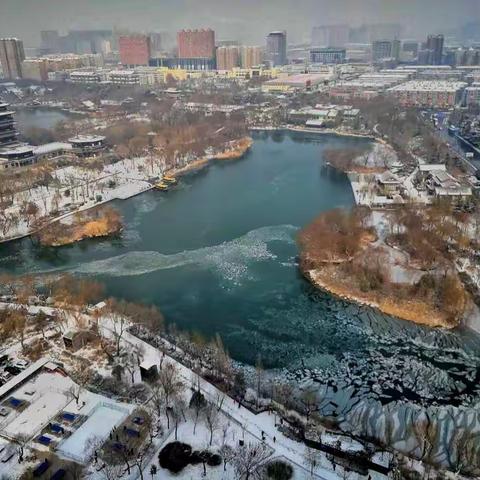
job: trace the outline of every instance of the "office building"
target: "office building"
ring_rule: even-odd
[[[141,66],[148,66],[151,55],[150,37],[144,35],[131,35],[127,36],[121,36],[119,39],[119,43],[120,61],[122,65],[130,67]]]
[[[232,69],[240,66],[240,48],[237,46],[225,46],[221,47],[217,47],[216,54],[216,66],[217,70],[232,70]]]
[[[21,65],[25,57],[25,55],[22,41],[15,38],[4,38],[0,40],[0,61],[5,79],[17,79],[22,78],[22,72]]]
[[[373,42],[372,43],[372,61],[375,62],[381,61],[387,59],[392,59],[398,61],[400,53],[400,40],[378,40]]]
[[[257,46],[242,46],[241,49],[241,64],[242,68],[247,69],[260,66],[263,62],[263,52],[261,47]]]
[[[183,30],[177,33],[177,37],[178,57],[181,59],[215,59],[215,32],[211,29],[200,29],[198,30]]]
[[[266,51],[266,61],[270,63],[270,66],[274,67],[278,66],[282,66],[287,64],[287,36],[286,31],[276,31],[271,33],[267,36]]]
[[[336,64],[345,63],[346,59],[346,48],[330,48],[327,47],[323,48],[312,48],[310,51],[310,63],[331,64]]]
[[[427,37],[427,41],[425,45],[425,50],[427,51],[428,59],[428,64],[433,65],[442,65],[444,42],[444,35],[430,35]]]
[[[349,25],[328,25],[324,26],[319,26],[313,27],[312,31],[311,46],[314,47],[345,47],[349,41],[350,29]]]

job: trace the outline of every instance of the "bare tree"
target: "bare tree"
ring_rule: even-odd
[[[70,397],[75,400],[77,406],[79,405],[80,397],[82,393],[86,387],[89,383],[92,377],[92,372],[88,369],[81,369],[76,372],[72,375],[75,381],[70,387],[67,392]]]
[[[305,448],[304,457],[304,461],[309,470],[311,478],[312,477],[313,478],[316,469],[319,467],[320,463],[320,452],[317,450],[310,447]]]
[[[163,393],[165,412],[167,419],[167,428],[170,428],[169,408],[172,400],[176,395],[183,391],[184,387],[183,383],[181,380],[178,368],[174,363],[169,362],[165,364],[159,373],[157,382],[160,386]]]
[[[178,426],[182,419],[186,421],[185,413],[186,405],[185,401],[181,395],[176,395],[173,400],[171,409],[170,409],[174,426],[175,436],[175,440],[177,440],[178,430]]]
[[[144,350],[141,345],[132,345],[130,349],[121,357],[121,366],[130,374],[130,378],[132,385],[135,381],[135,373],[139,370],[142,360],[144,356]]]
[[[28,436],[24,434],[21,434],[14,437],[13,442],[17,447],[18,461],[18,463],[22,463],[24,458],[25,449],[29,441],[29,440]]]
[[[209,445],[212,446],[214,432],[219,428],[220,424],[220,413],[218,409],[215,405],[209,403],[203,411],[203,419],[206,426],[209,432]]]
[[[207,403],[204,396],[199,390],[195,390],[192,396],[190,401],[189,406],[192,412],[192,415],[194,422],[193,434],[196,435],[196,428],[198,420],[206,407]]]
[[[259,472],[259,468],[268,458],[271,454],[271,450],[263,443],[251,443],[239,447],[235,449],[232,461],[233,466],[238,478],[244,478],[245,480],[249,480],[253,478],[261,478],[261,473]]]

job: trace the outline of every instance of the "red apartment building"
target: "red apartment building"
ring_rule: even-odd
[[[130,35],[128,36],[121,36],[119,39],[120,60],[123,65],[132,67],[135,66],[148,66],[151,55],[150,37],[143,35]]]
[[[181,58],[215,58],[215,34],[213,30],[209,29],[201,29],[199,30],[183,30],[177,33],[178,57]]]

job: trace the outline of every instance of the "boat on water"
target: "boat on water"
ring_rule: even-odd
[[[168,176],[164,176],[162,179],[163,182],[169,184],[176,184],[177,182],[176,178]]]
[[[158,182],[160,183],[155,184],[155,189],[163,191],[167,191],[169,189],[169,185],[168,184],[163,182]]]

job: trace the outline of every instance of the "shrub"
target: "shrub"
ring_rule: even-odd
[[[173,473],[177,473],[184,469],[188,465],[189,465],[192,453],[192,449],[190,445],[179,442],[173,442],[166,445],[159,453],[159,462],[161,467],[167,469]]]
[[[291,465],[285,462],[277,460],[268,464],[266,469],[267,477],[268,478],[276,480],[288,480],[292,478],[293,474],[293,469]]]

